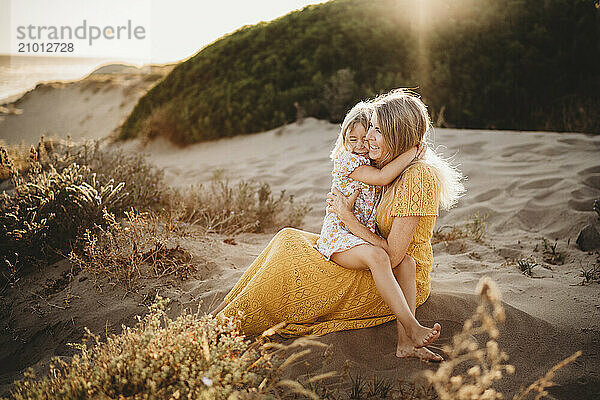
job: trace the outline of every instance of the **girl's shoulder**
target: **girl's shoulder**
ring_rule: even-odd
[[[370,160],[366,157],[347,151],[342,151],[334,160],[334,164],[339,165],[354,165],[358,166],[363,165],[370,165]]]

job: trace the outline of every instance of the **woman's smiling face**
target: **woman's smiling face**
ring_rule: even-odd
[[[366,138],[368,142],[369,146],[369,157],[373,160],[379,163],[385,159],[388,153],[387,149],[386,144],[382,135],[380,127],[377,120],[377,115],[375,111],[372,114],[370,123]]]

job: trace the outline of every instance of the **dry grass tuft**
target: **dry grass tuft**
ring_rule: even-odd
[[[545,238],[542,238],[543,254],[543,260],[547,263],[555,265],[560,265],[564,264],[565,258],[565,254],[557,249],[558,241],[556,241],[552,245],[549,240]],[[536,245],[535,252],[538,249],[538,245]]]
[[[219,233],[227,235],[233,235],[243,232],[262,232],[279,229],[290,226],[297,227],[301,224],[304,217],[312,209],[304,203],[295,202],[294,197],[286,195],[285,191],[281,191],[278,196],[272,194],[270,186],[266,183],[241,181],[235,185],[230,183],[223,175],[222,171],[216,171],[209,184],[196,186],[186,191],[173,192],[169,201],[168,209],[179,211],[182,221],[194,224],[203,227],[207,233]]]
[[[539,266],[539,264],[534,261],[532,260],[534,259],[521,259],[516,261],[517,265],[523,274],[528,276],[531,277],[533,276],[533,268]]]
[[[123,285],[127,291],[135,289],[137,281],[141,278],[160,278],[170,276],[180,279],[186,279],[195,270],[190,253],[181,246],[181,239],[188,234],[183,226],[173,218],[160,217],[149,212],[141,213],[131,210],[125,213],[125,218],[118,222],[114,215],[104,211],[104,223],[93,230],[87,229],[79,240],[77,251],[72,251],[69,256],[72,263],[78,268],[92,274],[97,278],[106,278],[110,283]]]
[[[471,217],[470,221],[462,225],[463,226],[449,225],[443,226],[435,230],[431,242],[434,244],[442,242],[447,242],[465,238],[469,238],[477,242],[481,242],[487,230],[487,225],[486,221],[488,214],[481,216],[477,213]]]
[[[581,286],[595,282],[600,284],[600,258],[598,258],[595,265],[587,269],[583,267],[581,268],[580,275],[583,278],[580,284]]]

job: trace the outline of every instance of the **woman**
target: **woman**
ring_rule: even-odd
[[[336,331],[369,327],[397,319],[380,296],[370,272],[357,263],[356,269],[343,268],[331,261],[327,260],[313,247],[319,235],[289,228],[280,231],[247,270],[214,313],[240,318],[240,330],[247,334],[257,334],[281,322],[287,324],[277,332],[286,335],[324,334]],[[340,194],[330,194],[329,201],[331,210],[337,213],[353,234],[385,250],[393,267],[397,267],[408,253],[416,260],[416,270],[393,269],[393,273],[407,300],[411,313],[426,300],[430,292],[430,271],[434,260],[430,242],[439,206],[450,207],[462,193],[461,175],[429,150],[424,160],[409,166],[400,177],[385,190],[377,210],[377,225],[383,237],[374,234],[357,220],[351,212],[352,198],[346,199]],[[419,98],[406,90],[396,90],[376,100],[368,136],[370,150],[368,155],[380,167],[423,140],[430,124],[426,108]],[[429,360],[439,361],[442,357],[424,348],[416,348],[408,338],[401,324],[397,322],[398,342],[396,353],[397,357],[416,357]]]

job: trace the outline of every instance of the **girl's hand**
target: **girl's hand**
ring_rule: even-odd
[[[426,143],[422,141],[417,146],[417,151],[414,159],[416,160],[420,160],[423,159],[427,150],[427,145]]]
[[[357,198],[360,193],[360,190],[356,190],[347,198],[342,192],[335,188],[334,187],[332,192],[328,193],[327,205],[327,211],[335,213],[344,223],[348,222],[350,218],[354,217],[353,212],[354,204]]]

